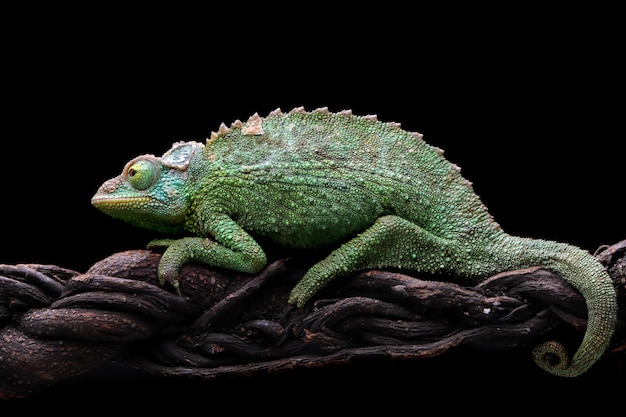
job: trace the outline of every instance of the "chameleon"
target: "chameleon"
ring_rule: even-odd
[[[312,265],[290,291],[287,304],[300,308],[312,300],[319,291],[334,280],[367,269],[390,268],[450,276],[467,283],[477,283],[498,272],[540,265],[558,274],[584,296],[588,312],[587,327],[578,348],[572,356],[561,342],[546,341],[533,348],[532,357],[539,367],[557,376],[575,377],[589,370],[603,355],[613,335],[617,313],[617,297],[612,281],[603,266],[587,251],[567,243],[511,235],[503,231],[462,174],[459,167],[445,158],[441,149],[426,142],[421,133],[404,130],[399,123],[380,121],[376,115],[356,115],[350,110],[331,112],[327,106],[308,111],[301,106],[284,113],[279,107],[263,118],[256,112],[244,122],[237,120],[228,126],[223,123],[204,141],[178,141],[159,158],[149,153],[128,161],[121,174],[102,183],[90,203],[111,217],[166,235],[148,242],[148,248],[164,248],[157,270],[159,284],[171,283],[178,290],[178,272],[184,263],[195,262],[255,274],[267,266],[267,256],[258,241],[264,239],[287,248],[327,250],[327,256]]]

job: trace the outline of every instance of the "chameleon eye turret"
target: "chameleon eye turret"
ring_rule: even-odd
[[[128,168],[126,172],[126,179],[131,186],[137,190],[145,190],[154,184],[158,177],[158,170],[156,165],[152,161],[145,159],[141,160],[138,160],[130,166]]]

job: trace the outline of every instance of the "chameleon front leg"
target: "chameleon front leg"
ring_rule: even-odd
[[[336,278],[352,274],[361,270],[377,268],[394,267],[409,269],[424,272],[438,272],[448,267],[452,258],[458,260],[458,252],[456,257],[451,257],[453,249],[451,242],[440,238],[417,225],[398,216],[390,215],[381,217],[368,229],[330,253],[328,257],[312,266],[292,290],[288,302],[301,308],[322,288]]]
[[[267,261],[265,253],[260,246],[250,235],[228,216],[222,215],[212,219],[207,228],[207,234],[212,234],[215,239],[207,237],[186,237],[179,239],[157,239],[150,242],[147,248],[160,247],[167,247],[160,260],[157,273],[158,278],[161,285],[168,282],[178,289],[178,279],[179,271],[183,264],[195,261],[218,267],[249,273],[256,273],[266,266]]]

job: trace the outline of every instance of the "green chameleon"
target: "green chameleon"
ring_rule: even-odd
[[[441,150],[424,142],[420,134],[403,130],[397,123],[383,123],[374,116],[354,116],[351,111],[329,112],[326,107],[312,111],[296,108],[284,114],[278,108],[263,119],[256,113],[245,122],[235,121],[229,128],[224,124],[203,143],[193,141],[176,143],[161,157],[142,155],[127,163],[121,175],[103,183],[92,199],[92,204],[110,216],[181,239],[155,239],[149,247],[166,247],[157,270],[160,283],[168,282],[178,289],[178,271],[184,263],[194,261],[254,274],[266,267],[267,257],[255,237],[293,248],[329,248],[329,255],[311,267],[293,289],[287,302],[300,308],[331,280],[363,270],[388,267],[458,276],[473,284],[497,272],[540,265],[557,273],[584,295],[588,309],[588,325],[580,347],[571,360],[562,344],[548,341],[533,350],[536,363],[547,371],[560,376],[578,376],[587,370],[603,355],[613,334],[617,312],[616,291],[605,269],[590,253],[569,244],[507,235],[493,219],[457,166],[445,159]]]

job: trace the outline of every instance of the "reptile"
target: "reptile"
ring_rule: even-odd
[[[405,130],[398,123],[379,121],[376,115],[357,116],[349,110],[332,112],[326,107],[308,111],[299,106],[285,113],[278,108],[263,118],[256,112],[244,122],[237,120],[229,126],[223,123],[204,141],[178,141],[163,156],[143,155],[128,161],[120,175],[102,183],[91,201],[94,207],[113,217],[166,235],[148,242],[148,248],[164,248],[157,271],[159,284],[171,283],[177,290],[180,266],[193,261],[253,274],[265,268],[268,259],[258,240],[265,239],[284,247],[328,250],[328,255],[310,267],[289,294],[288,304],[302,307],[332,280],[368,269],[392,268],[457,277],[462,282],[477,283],[498,272],[540,265],[556,273],[581,293],[587,305],[587,325],[578,349],[572,356],[561,342],[545,341],[532,350],[537,365],[554,375],[576,377],[591,368],[605,352],[613,336],[617,313],[616,292],[607,271],[590,253],[574,245],[554,241],[508,235],[494,219],[456,165],[445,158],[441,149],[424,142],[422,134]]]

